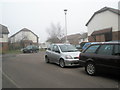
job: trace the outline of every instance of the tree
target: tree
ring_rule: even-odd
[[[48,37],[47,41],[51,42],[52,43],[60,43],[62,38],[64,37],[64,31],[61,26],[59,22],[57,25],[56,25],[52,23],[51,22],[51,27],[50,28],[46,28],[48,29],[46,30],[49,36]]]

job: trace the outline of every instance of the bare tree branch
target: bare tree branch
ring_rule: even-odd
[[[64,37],[64,31],[61,26],[59,22],[57,25],[55,25],[52,23],[51,22],[51,27],[46,29],[47,32],[49,36],[47,41],[49,41],[53,43],[57,43],[61,42],[61,38]]]

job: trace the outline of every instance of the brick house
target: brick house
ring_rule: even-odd
[[[99,41],[104,41],[102,42],[106,41],[119,40],[120,40],[120,25],[117,24],[119,24],[118,22],[120,19],[120,10],[107,7],[105,7],[101,9],[94,13],[93,15],[87,23],[86,25],[88,30],[88,39],[90,42],[94,41],[92,42],[96,41],[94,42]]]
[[[9,36],[9,41],[10,45],[16,48],[22,48],[27,46],[28,45],[33,45],[31,44],[38,45],[38,43],[39,39],[38,41],[39,38],[35,33],[30,30],[26,28],[23,28],[23,29],[19,31],[10,37]]]
[[[9,32],[7,27],[3,25],[0,24],[0,51],[4,51],[8,50],[8,36]]]
[[[81,37],[81,34],[78,33],[76,34],[67,35],[67,39],[69,43],[74,45],[78,45]],[[66,41],[66,37],[64,37],[64,39],[63,37],[61,41],[64,43]]]

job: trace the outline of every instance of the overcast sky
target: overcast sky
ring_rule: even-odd
[[[93,14],[98,10],[106,6],[108,7],[115,8],[117,9],[119,0],[2,0],[0,4],[0,23],[8,27],[10,33],[9,36],[10,36],[17,32],[23,28],[27,28],[31,30],[36,34],[39,36],[40,40],[38,41],[43,42],[47,39],[48,35],[46,31],[46,29],[50,27],[51,23],[58,24],[56,23],[60,23],[63,28],[65,27],[65,18],[64,9],[67,9],[67,22],[68,34],[82,33],[87,31],[87,27],[85,25]]]

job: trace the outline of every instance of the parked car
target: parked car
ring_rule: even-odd
[[[55,63],[60,65],[60,67],[64,68],[62,67],[69,66],[79,66],[79,57],[80,51],[75,48],[76,47],[70,44],[53,44],[51,45],[50,45],[46,51],[45,58],[46,63],[50,63],[48,62],[52,63],[50,62]]]
[[[100,72],[100,70],[113,72],[113,70],[115,74],[116,73],[120,72],[120,42],[105,42],[103,43],[104,42],[100,43],[92,44],[83,51],[80,54],[79,58],[80,62],[80,65],[85,67],[85,72],[86,70],[87,74],[91,75],[95,75],[96,73]]]
[[[39,50],[39,47],[34,45],[28,45],[27,47],[23,48],[22,52],[23,50],[23,53],[31,53],[36,52],[36,54]]]

